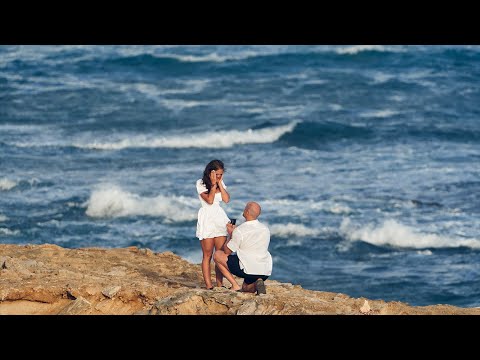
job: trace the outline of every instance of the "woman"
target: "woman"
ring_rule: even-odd
[[[202,179],[197,180],[196,185],[197,190],[201,203],[201,207],[198,212],[197,230],[196,235],[201,242],[201,246],[203,254],[202,263],[202,272],[207,289],[214,290],[210,276],[211,272],[211,261],[213,253],[213,249],[217,250],[222,248],[226,240],[227,232],[226,225],[229,221],[228,216],[220,205],[221,200],[228,204],[230,197],[227,191],[227,187],[223,181],[223,177],[225,170],[223,162],[219,160],[213,160],[206,165]],[[223,286],[223,275],[215,265],[216,285],[219,287]]]

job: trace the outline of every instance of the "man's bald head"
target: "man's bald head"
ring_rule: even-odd
[[[257,219],[260,216],[261,212],[261,208],[259,204],[255,202],[248,202],[245,207],[245,211],[248,216],[253,220]]]

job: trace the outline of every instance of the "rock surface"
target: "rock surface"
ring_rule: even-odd
[[[305,290],[301,286],[269,280],[265,282],[268,294],[259,296],[247,293],[239,293],[223,288],[205,290],[200,265],[190,263],[171,252],[155,253],[148,249],[140,249],[136,247],[108,249],[100,248],[66,249],[55,245],[45,244],[41,245],[0,245],[0,314],[90,314],[116,314],[159,315],[182,314],[254,315],[324,315],[331,314],[356,315],[433,314],[441,315],[464,314],[480,314],[480,308],[461,308],[448,305],[436,305],[416,307],[396,301],[388,302],[363,298],[352,298],[344,294],[328,292]]]

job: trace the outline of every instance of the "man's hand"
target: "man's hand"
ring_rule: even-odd
[[[227,232],[230,236],[231,237],[233,231],[236,227],[236,225],[232,225],[230,222],[226,224]]]

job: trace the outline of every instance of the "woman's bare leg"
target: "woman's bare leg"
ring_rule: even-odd
[[[219,287],[223,286],[223,277],[224,277],[222,273],[219,269],[216,263],[215,264],[216,286]],[[226,236],[222,236],[220,237],[216,237],[214,238],[215,246],[215,251],[221,250],[226,241]]]
[[[236,291],[237,290],[241,289],[241,288],[231,273],[228,268],[227,262],[228,258],[224,251],[220,250],[219,250],[215,252],[214,257],[215,264],[222,273],[227,280],[232,284],[232,288],[231,289]]]
[[[202,272],[204,279],[207,290],[213,287],[211,279],[211,262],[214,246],[214,238],[206,238],[200,241],[203,255],[202,260]]]

